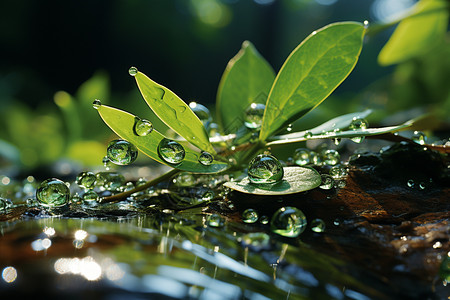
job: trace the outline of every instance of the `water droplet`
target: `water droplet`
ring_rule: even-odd
[[[293,125],[292,124],[288,124],[287,128],[286,129],[287,132],[291,132],[293,129]]]
[[[254,232],[252,233],[248,233],[242,236],[239,240],[245,248],[246,247],[251,247],[253,251],[260,251],[264,249],[269,249],[271,245],[270,237],[268,234],[261,232]]]
[[[78,175],[76,179],[76,183],[80,186],[84,188],[89,189],[93,187],[95,183],[96,179],[96,177],[94,173],[90,172],[83,172],[79,174]]]
[[[278,182],[282,180],[284,173],[283,168],[278,159],[271,155],[265,154],[260,154],[255,157],[250,161],[248,169],[248,176],[249,180],[253,183],[260,184],[273,184]]]
[[[70,199],[70,203],[75,204],[81,204],[82,200],[82,199],[78,193],[75,193]]]
[[[307,222],[306,218],[302,211],[294,207],[282,207],[275,212],[272,218],[270,223],[271,231],[285,237],[296,237],[302,233],[305,229]]]
[[[349,129],[356,131],[360,130],[364,130],[367,129],[368,125],[368,121],[362,118],[355,117],[352,121],[350,125],[349,124]],[[354,137],[350,139],[356,143],[360,143],[366,138],[363,136],[357,136],[359,137]]]
[[[424,145],[426,142],[427,137],[426,136],[423,132],[419,131],[414,131],[414,132],[411,138],[413,141],[421,145]]]
[[[313,133],[310,131],[306,131],[304,135],[304,138],[308,139],[313,137]]]
[[[196,102],[191,102],[190,101],[189,106],[191,109],[197,116],[203,124],[205,128],[208,128],[209,127],[212,120],[212,117],[210,112],[208,108],[203,105]]]
[[[344,180],[335,180],[335,187],[338,188],[344,188],[346,185],[346,181]]]
[[[293,159],[294,161],[297,165],[302,166],[309,164],[311,161],[310,152],[308,149],[303,148],[299,148],[294,151]]]
[[[193,186],[196,182],[196,180],[193,174],[188,172],[182,172],[178,174],[177,174],[172,181],[177,187],[186,187]]]
[[[325,222],[321,219],[313,219],[315,220],[311,221],[311,230],[315,232],[320,233],[325,231]]]
[[[109,160],[115,164],[120,165],[128,165],[132,163],[136,160],[138,153],[137,149],[134,145],[127,141],[123,140],[114,140],[109,143],[107,150],[107,155]]]
[[[339,163],[340,161],[340,155],[338,152],[338,151],[330,149],[331,150],[326,150],[326,151],[322,153],[322,157],[323,161],[326,165],[330,165],[333,166]]]
[[[102,104],[100,100],[96,99],[93,101],[93,107],[94,109],[98,109],[100,108]]]
[[[0,212],[1,212],[7,209],[8,205],[7,200],[1,197],[0,198]]]
[[[369,26],[369,21],[367,20],[366,19],[363,23],[365,29],[367,29]]]
[[[259,217],[257,211],[256,211],[253,209],[249,208],[249,209],[244,210],[242,214],[242,221],[246,223],[255,223],[258,219]]]
[[[329,170],[329,174],[332,178],[337,179],[341,178],[346,177],[348,173],[346,169],[340,166],[334,166]]]
[[[138,69],[137,68],[132,66],[133,67],[130,67],[128,71],[130,75],[134,77],[135,76],[137,75],[138,71]]]
[[[141,119],[137,117],[135,119],[135,123],[133,128],[134,132],[137,136],[146,136],[152,132],[153,130],[153,126],[151,122],[145,119]]]
[[[322,189],[329,190],[329,189],[333,188],[334,184],[334,180],[333,179],[330,175],[324,174],[322,174],[321,177],[322,182],[320,186],[318,186]]]
[[[412,179],[411,179],[407,181],[407,186],[410,188],[414,188],[415,184],[414,180]]]
[[[338,146],[341,142],[342,139],[340,138],[334,138],[333,141],[336,146]]]
[[[83,203],[91,206],[94,205],[98,204],[98,201],[99,197],[97,193],[93,190],[90,190],[85,193],[84,193],[82,197],[83,201]]]
[[[96,174],[96,185],[104,189],[109,190],[116,190],[122,186],[124,184],[125,180],[124,176],[121,174],[113,172],[100,172]]]
[[[264,114],[265,106],[264,104],[256,103],[252,103],[246,110],[245,112],[244,123],[247,128],[254,129],[258,129],[261,127]]]
[[[185,151],[182,145],[175,141],[164,138],[160,142],[158,146],[158,153],[161,158],[166,162],[172,164],[178,164],[182,162],[185,156]]]
[[[65,205],[68,203],[70,195],[70,191],[66,184],[62,181],[53,177],[42,182],[38,188],[36,192],[36,196],[38,201],[39,201],[40,205],[53,208],[54,207],[60,207]]]
[[[212,214],[208,216],[207,221],[208,226],[213,227],[223,227],[225,222],[223,218],[220,215],[216,214]]]
[[[266,216],[264,215],[260,217],[260,223],[264,225],[268,224],[269,222],[269,218]]]
[[[206,151],[202,152],[198,159],[198,160],[202,165],[207,166],[211,165],[214,159],[214,157],[208,152],[204,152]]]
[[[313,164],[319,166],[323,165],[323,163],[322,156],[318,153],[314,151],[310,151],[310,159]]]

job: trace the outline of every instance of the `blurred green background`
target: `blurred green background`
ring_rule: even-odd
[[[414,4],[413,0],[162,0],[37,1],[23,0],[19,1],[1,1],[0,6],[0,146],[0,167],[17,166],[28,169],[50,164],[60,159],[67,159],[83,165],[99,165],[105,153],[105,146],[114,136],[92,108],[92,101],[97,98],[108,104],[136,113],[146,109],[133,80],[128,74],[128,68],[133,65],[156,81],[171,89],[187,102],[196,101],[210,107],[214,105],[217,87],[228,60],[238,52],[243,41],[249,39],[277,71],[291,51],[311,32],[332,22],[368,20],[373,23],[386,21]],[[382,67],[377,64],[377,55],[392,32],[393,28],[367,39],[359,62],[350,76],[320,108],[304,119],[313,126],[337,115],[369,108],[378,110],[374,118],[381,123],[387,116],[408,110],[412,116],[427,111],[438,110],[446,117],[450,108],[449,100],[450,56],[448,37],[437,45],[432,53],[410,60],[395,67]]]

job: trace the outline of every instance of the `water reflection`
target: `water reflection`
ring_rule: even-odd
[[[7,283],[13,283],[17,278],[17,271],[14,267],[10,266],[9,267],[5,267],[2,272],[2,279]]]

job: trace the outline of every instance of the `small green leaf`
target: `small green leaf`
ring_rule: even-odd
[[[209,141],[208,135],[202,123],[189,106],[174,93],[167,88],[153,81],[144,74],[139,72],[134,76],[142,95],[149,106],[158,117],[168,126],[190,143],[202,150],[215,154],[216,153],[213,147]]]
[[[260,133],[260,139],[265,140],[278,130],[304,115],[318,105],[334,91],[337,87],[349,74],[355,66],[361,51],[365,29],[363,24],[355,22],[344,22],[331,24],[310,34],[289,56],[282,67],[276,78],[269,95]]]
[[[228,182],[223,185],[227,187],[240,192],[258,195],[283,195],[292,194],[309,190],[316,188],[321,184],[321,176],[317,171],[311,168],[301,167],[284,167],[284,176],[282,181],[276,184],[272,185],[257,184],[251,183],[247,177],[239,182]]]
[[[186,152],[184,160],[179,164],[173,165],[167,163],[161,159],[158,153],[158,146],[161,140],[165,138],[164,136],[154,129],[150,133],[145,136],[139,136],[134,133],[134,125],[137,117],[127,112],[114,108],[102,104],[97,110],[104,121],[117,135],[133,144],[143,153],[155,160],[161,163],[180,170],[198,173],[215,173],[223,171],[227,169],[228,165],[222,162],[214,160],[212,164],[207,166],[203,165],[198,162],[198,158],[200,154],[188,148],[184,147],[185,152]]]
[[[230,60],[223,74],[219,85],[217,97],[217,114],[219,122],[225,134],[236,132],[244,123],[244,113],[251,103],[260,103],[265,104],[271,87],[275,78],[275,74],[272,68],[264,58],[259,54],[255,48],[249,41],[245,41],[237,55]]]
[[[384,65],[396,64],[414,57],[425,53],[434,46],[445,38],[448,22],[449,15],[448,8],[448,1],[434,0],[423,0],[418,2],[412,10],[413,14],[402,21],[400,23],[386,44],[382,49],[378,57],[379,64]]]

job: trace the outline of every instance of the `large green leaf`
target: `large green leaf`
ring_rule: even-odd
[[[447,30],[449,14],[448,9],[448,1],[438,0],[423,0],[418,2],[412,11],[414,14],[400,22],[400,23],[385,46],[382,49],[378,57],[378,62],[382,65],[388,65],[398,63],[409,59],[418,55],[424,54],[432,47],[443,40]]]
[[[180,164],[174,165],[165,162],[158,154],[158,146],[161,140],[165,138],[163,135],[154,129],[151,133],[145,136],[139,136],[134,133],[134,125],[137,117],[127,112],[114,108],[102,104],[98,109],[99,114],[107,125],[120,137],[135,145],[140,151],[153,159],[163,164],[185,171],[200,173],[215,173],[223,171],[227,169],[228,165],[222,162],[214,160],[212,164],[207,166],[203,165],[198,162],[198,158],[200,154],[191,149],[185,147],[186,154],[184,159]]]
[[[260,133],[260,139],[265,140],[275,132],[297,119],[320,104],[349,74],[355,66],[361,51],[365,29],[363,24],[355,22],[344,22],[331,24],[309,35],[289,56],[282,67],[276,78],[269,95]]]
[[[321,183],[321,176],[317,171],[311,168],[301,167],[284,167],[284,176],[281,182],[271,185],[257,184],[251,183],[247,177],[238,182],[228,182],[223,185],[227,187],[240,192],[259,195],[283,195],[297,193],[309,190],[318,187]]]
[[[215,151],[209,140],[208,134],[201,121],[185,102],[169,89],[155,82],[139,71],[134,77],[144,99],[153,111],[164,123],[189,142],[202,150],[215,154]]]
[[[245,41],[237,55],[230,60],[221,79],[218,90],[217,99],[217,116],[224,133],[235,133],[244,123],[244,113],[251,103],[260,103],[265,104],[271,87],[275,78],[275,74],[272,68],[264,58],[259,54],[255,48],[249,41]]]

